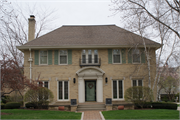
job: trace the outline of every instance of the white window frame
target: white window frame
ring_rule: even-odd
[[[39,65],[48,65],[48,50],[40,50],[39,53]],[[47,64],[41,64],[41,63],[40,60],[41,62],[41,57],[40,52],[43,51],[47,51]]]
[[[82,49],[81,51],[81,60],[82,60],[81,63],[84,64],[98,64],[99,62],[99,50],[97,49]],[[98,63],[95,63],[94,60],[94,50],[97,50],[98,52],[97,56],[98,54],[98,58],[96,59],[98,59]],[[89,53],[88,55],[88,50],[91,50],[92,55],[91,53],[92,57],[92,63],[89,63],[88,61],[88,57]],[[85,53],[86,57],[85,60],[86,58],[86,63],[84,63],[82,62],[83,60],[82,54],[83,56],[82,52],[83,53],[82,51],[85,50],[86,51],[86,55]]]
[[[115,64],[122,64],[122,56],[121,49],[117,49],[120,51],[120,63],[114,63],[114,57],[113,50],[114,50],[116,49],[112,49],[112,63]]]
[[[140,86],[138,84],[138,80],[141,80],[142,82],[142,86],[145,86],[143,84],[143,80],[141,79],[132,79],[131,84],[132,82],[132,88],[133,86],[133,80],[136,80],[136,86]]]
[[[39,81],[38,84],[39,86],[39,82],[42,82],[43,84],[42,88],[43,86],[44,88],[44,82],[48,82],[48,89],[50,89],[50,85],[49,87],[50,83],[49,81]]]
[[[124,100],[124,80],[112,80],[112,99],[113,101],[120,100]],[[117,99],[114,99],[113,96],[113,81],[116,81],[117,85]],[[118,81],[122,81],[123,89],[123,98],[119,98],[119,85]]]
[[[135,49],[132,49],[132,63],[135,64],[140,64],[141,62],[141,53],[140,49],[136,49],[134,50],[139,50],[139,52],[140,62],[133,62],[133,50]]]
[[[70,84],[69,86],[70,82],[71,81],[68,81],[64,80],[66,81],[61,80],[63,81],[59,80],[56,82],[58,82],[57,85],[57,89],[58,87],[57,92],[57,101],[69,101],[70,99],[70,86],[69,88]],[[64,82],[68,82],[68,99],[64,99],[64,86]],[[63,99],[59,99],[59,82],[62,82],[62,97]]]
[[[60,64],[60,51],[62,50],[57,51],[59,52],[58,55],[58,64],[61,65],[68,65],[68,50],[64,49],[61,49],[67,52],[67,63],[65,64]]]

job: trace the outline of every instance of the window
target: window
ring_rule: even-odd
[[[59,81],[58,84],[58,89],[59,87],[58,91],[59,89],[58,94],[58,99],[61,100],[68,100],[69,98],[68,90],[69,88],[68,81]]]
[[[132,80],[132,85],[135,86],[143,86],[142,80]]]
[[[120,50],[118,49],[113,49],[113,63],[121,63],[121,59]]]
[[[123,99],[123,80],[113,80],[113,99]]]
[[[67,51],[65,50],[60,50],[60,58],[59,62],[61,62],[58,64],[67,64]]]
[[[140,63],[140,50],[138,49],[133,49],[132,54],[133,63]]]
[[[92,63],[92,50],[88,50],[88,63]]]
[[[40,64],[47,64],[47,60],[48,62],[47,57],[48,59],[47,55],[47,51],[40,51]]]
[[[46,87],[48,90],[49,86],[49,82],[47,81],[40,81],[39,84],[39,86],[44,87]],[[46,99],[44,100],[48,100],[48,96],[46,94],[44,95],[45,94],[40,92],[39,95],[39,100]]]
[[[86,63],[86,50],[82,50],[82,63]]]
[[[98,63],[98,50],[94,50],[94,63]]]
[[[48,81],[41,81],[40,83],[39,81],[39,86],[49,88],[49,84]]]
[[[99,63],[98,56],[98,50],[97,49],[93,50],[89,49],[90,50],[84,50],[86,49],[82,50],[82,61],[81,62],[85,64],[86,63],[91,63],[89,64],[95,63]]]

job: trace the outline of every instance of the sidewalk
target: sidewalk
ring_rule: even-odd
[[[84,113],[83,120],[102,120],[101,116],[99,112],[100,111],[84,111]]]

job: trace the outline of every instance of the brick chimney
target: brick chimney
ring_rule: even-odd
[[[34,15],[30,15],[30,18],[28,18],[29,23],[28,34],[28,42],[34,39],[35,37],[35,25],[36,21],[35,20],[35,16]]]

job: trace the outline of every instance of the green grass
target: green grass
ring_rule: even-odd
[[[80,119],[81,117],[81,113],[70,112],[64,111],[58,111],[42,110],[31,110],[15,109],[3,109],[5,110],[1,110],[1,112],[6,113],[12,113],[9,115],[1,115],[1,119]]]
[[[179,119],[179,111],[175,110],[159,109],[155,109],[153,110],[121,110],[107,111],[103,111],[102,114],[103,114],[105,119]]]

